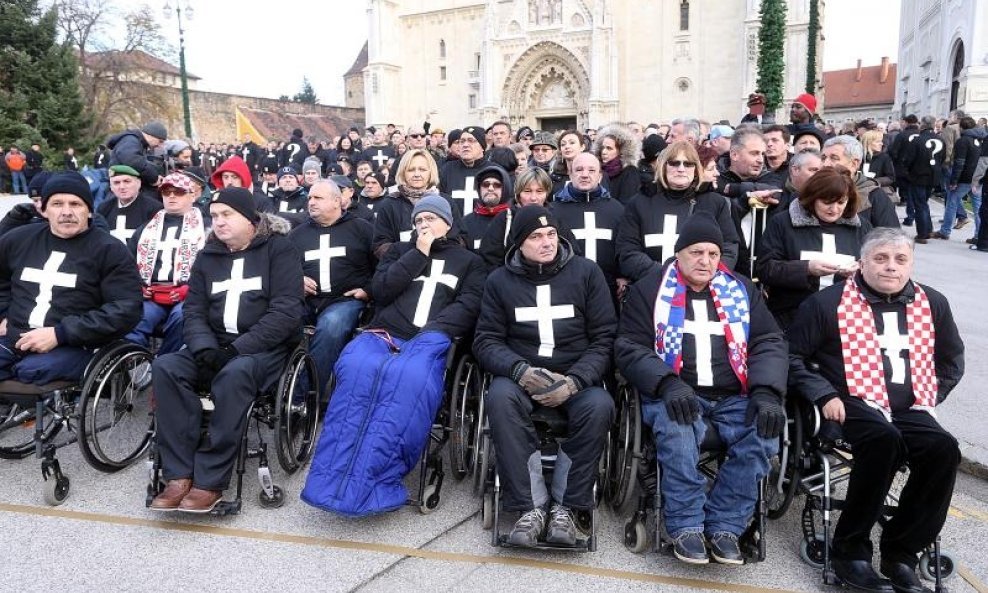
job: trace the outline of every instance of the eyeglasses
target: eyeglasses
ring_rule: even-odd
[[[681,160],[671,160],[666,162],[666,165],[672,168],[684,167],[688,169],[693,169],[696,167],[696,163],[691,161]]]
[[[185,190],[173,187],[168,187],[161,190],[160,192],[162,196],[183,196],[189,193]]]
[[[551,152],[555,150],[555,149],[550,146],[536,146],[531,148],[532,152]]]
[[[424,215],[416,217],[414,220],[413,218],[413,223],[416,227],[424,223],[427,224],[431,224],[439,220],[439,217],[434,215]]]
[[[460,138],[459,143],[462,144],[480,144],[472,135],[467,135]]]
[[[414,139],[419,139],[424,137],[424,135],[422,134],[409,134],[408,137]]]
[[[499,189],[503,187],[503,185],[501,182],[494,180],[488,180],[481,183],[481,187],[486,188],[490,188]]]

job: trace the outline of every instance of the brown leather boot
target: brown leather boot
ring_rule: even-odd
[[[193,487],[185,496],[181,501],[177,510],[192,513],[209,513],[222,499],[222,491],[211,491]]]
[[[153,499],[150,508],[155,511],[172,511],[177,509],[183,499],[192,487],[192,480],[188,478],[169,480],[166,485],[166,488]]]

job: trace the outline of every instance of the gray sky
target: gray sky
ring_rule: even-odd
[[[293,95],[300,90],[304,75],[308,77],[322,103],[343,104],[342,76],[352,64],[367,37],[366,0],[191,0],[194,11],[193,19],[186,23],[186,58],[189,71],[203,78],[199,87],[204,90],[276,98],[282,94]],[[900,0],[826,0],[824,70],[854,67],[860,57],[866,66],[878,64],[883,55],[896,61]],[[178,34],[176,20],[161,20],[163,32],[178,50]],[[147,3],[159,13],[164,0]]]

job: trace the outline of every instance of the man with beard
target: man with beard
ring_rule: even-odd
[[[127,243],[137,229],[150,220],[162,207],[161,202],[142,193],[141,188],[142,183],[140,173],[127,165],[111,165],[109,170],[110,188],[113,198],[104,201],[96,211],[110,224],[110,234],[123,243]]]
[[[472,212],[475,201],[479,199],[476,189],[475,181],[476,175],[479,171],[489,164],[484,155],[487,146],[484,129],[477,126],[469,126],[464,128],[457,142],[459,160],[451,161],[442,166],[440,173],[439,191],[444,195],[450,196],[454,202],[459,204],[459,210],[464,213]]]
[[[813,121],[817,106],[817,99],[811,94],[807,93],[803,93],[794,100],[790,107],[790,130],[792,135],[804,130],[816,127]]]
[[[495,165],[488,165],[477,173],[475,183],[476,190],[481,197],[479,201],[475,202],[473,211],[464,215],[462,223],[466,245],[469,249],[476,252],[480,249],[480,243],[493,219],[498,214],[510,208],[510,201],[513,194],[512,179],[508,172]]]
[[[604,377],[608,374],[617,321],[608,287],[599,266],[575,254],[568,242],[559,238],[557,222],[543,206],[531,205],[519,209],[511,230],[511,245],[504,264],[487,278],[473,349],[483,368],[494,375],[485,398],[502,484],[504,510],[522,513],[506,540],[513,546],[534,547],[541,538],[549,544],[572,546],[587,535],[580,534],[572,515],[573,510],[591,511],[595,506],[593,487],[599,461],[614,414],[613,398],[603,387]],[[551,484],[547,485],[541,470],[539,440],[532,418],[534,412],[544,407],[560,410],[566,416],[568,435],[559,448]]]

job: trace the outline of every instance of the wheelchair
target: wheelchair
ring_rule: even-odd
[[[799,555],[803,562],[820,571],[824,583],[830,585],[840,584],[832,568],[830,555],[833,512],[843,509],[844,501],[835,494],[835,489],[849,480],[853,461],[853,453],[849,444],[841,439],[839,424],[824,419],[817,406],[799,397],[792,397],[787,402],[787,416],[789,420],[791,437],[784,464],[779,468],[783,495],[780,500],[783,504],[771,510],[769,516],[775,519],[783,514],[796,495],[802,495],[805,499],[800,521],[802,533]],[[934,592],[941,593],[947,590],[944,581],[956,575],[956,565],[951,553],[941,549],[939,535],[922,553],[918,567],[921,578],[934,583]],[[906,481],[909,466],[903,466],[898,472],[888,493],[879,525],[884,526],[897,510],[898,494]]]
[[[143,378],[153,355],[143,347],[119,339],[98,349],[88,364],[81,382],[59,381],[43,385],[33,385],[10,380],[0,382],[0,451],[0,457],[8,459],[22,459],[34,454],[41,462],[44,501],[54,506],[64,503],[70,491],[70,479],[62,470],[56,455],[58,449],[77,441],[84,459],[97,470],[112,473],[126,467],[143,455],[150,442],[152,420],[150,386]],[[54,442],[63,428],[72,435],[61,442]]]
[[[274,436],[274,448],[280,466],[286,474],[293,474],[308,461],[313,452],[319,421],[320,385],[315,363],[308,353],[308,345],[315,328],[306,325],[302,332],[302,339],[289,355],[284,368],[276,384],[256,397],[248,410],[235,464],[236,486],[234,500],[221,500],[209,514],[220,516],[240,514],[243,504],[243,483],[247,459],[258,459],[259,503],[262,508],[279,508],[285,503],[285,491],[274,482],[269,464],[268,447],[261,428],[266,426]],[[146,506],[150,507],[152,500],[166,487],[161,474],[161,463],[153,428],[147,463],[149,480],[146,497]],[[214,408],[208,392],[199,394],[204,409],[203,438],[208,424],[208,414]]]
[[[623,382],[618,388],[620,405],[616,426],[612,433],[610,473],[607,478],[611,505],[615,512],[623,513],[632,501],[637,489],[637,501],[631,514],[624,526],[624,545],[632,553],[652,551],[671,554],[672,543],[662,520],[663,499],[659,488],[662,468],[657,458],[653,431],[642,420],[639,393],[631,386]],[[765,527],[768,509],[766,490],[774,489],[771,469],[769,476],[760,480],[757,486],[758,493],[753,516],[746,530],[738,539],[738,544],[746,563],[762,562],[766,557]],[[718,467],[725,460],[728,450],[716,431],[708,425],[701,444],[698,468],[710,483],[716,478]],[[781,436],[782,443],[788,442],[788,425]]]
[[[496,464],[496,453],[489,421],[484,409],[484,396],[491,380],[491,375],[482,371],[473,356],[469,354],[461,358],[456,372],[450,399],[451,438],[450,461],[455,476],[461,479],[469,475],[472,481],[474,493],[482,498],[481,520],[483,528],[491,531],[491,545],[495,547],[510,547],[506,536],[500,533],[501,505],[501,486]],[[571,550],[592,552],[597,550],[597,509],[605,494],[603,485],[609,472],[611,438],[609,434],[600,461],[593,489],[595,506],[590,510],[573,510],[574,521],[581,532],[588,535],[586,540],[578,540],[576,546],[565,546],[540,541],[535,549]],[[550,476],[555,468],[560,441],[568,435],[567,419],[561,410],[538,406],[531,416],[539,439],[543,474]]]

